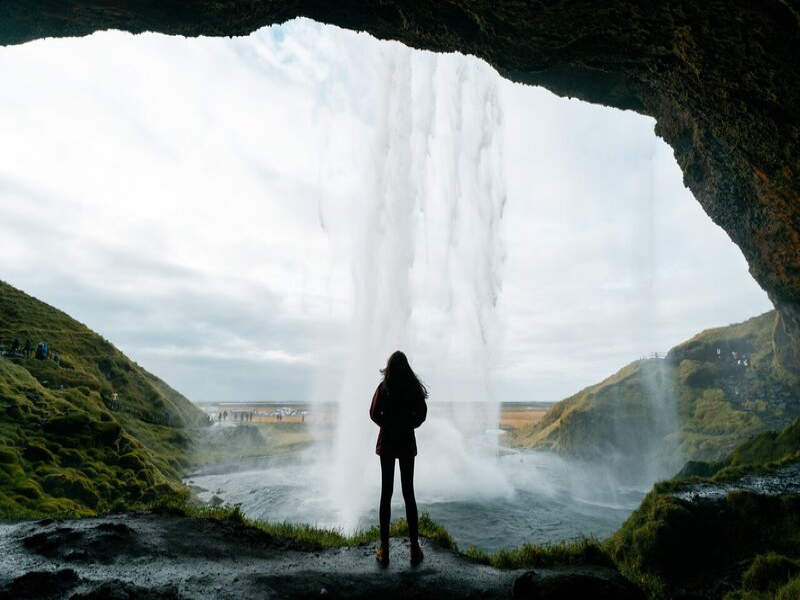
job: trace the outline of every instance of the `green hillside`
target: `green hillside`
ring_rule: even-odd
[[[0,516],[41,513],[88,514],[107,509],[116,503],[148,502],[180,491],[180,473],[187,466],[185,452],[192,440],[190,427],[205,425],[206,416],[183,396],[133,362],[103,338],[64,313],[0,281],[0,402],[0,501]],[[34,349],[41,341],[49,345],[49,357],[41,360],[23,351],[26,345]]]
[[[618,457],[624,467],[650,462],[660,464],[664,473],[675,472],[686,460],[719,461],[744,440],[758,433],[783,428],[800,415],[800,383],[780,365],[781,345],[775,331],[777,315],[772,311],[739,324],[705,331],[669,351],[666,357],[640,360],[628,365],[606,380],[554,405],[540,423],[511,433],[511,441],[517,445],[547,449],[575,458]]]

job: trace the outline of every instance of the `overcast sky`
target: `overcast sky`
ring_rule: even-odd
[[[385,337],[385,348],[402,343],[436,399],[558,400],[600,380],[641,355],[666,350],[706,328],[742,321],[772,308],[750,274],[739,250],[685,189],[670,148],[653,135],[653,119],[554,96],[545,90],[510,84],[477,59],[421,53],[358,34],[301,20],[236,39],[190,39],[108,32],[77,40],[42,40],[0,51],[0,240],[0,278],[79,319],[194,401],[334,399],[364,326],[360,305],[370,302],[373,279],[387,270],[382,253],[406,244],[411,250],[392,259],[409,266],[407,299],[376,305],[380,311],[405,310],[403,336]],[[372,227],[392,193],[413,188],[413,211],[395,240],[392,219]],[[396,150],[407,136],[406,171],[395,169]],[[396,77],[412,72],[407,97],[400,93]],[[370,373],[385,360],[384,344],[368,367]],[[421,173],[407,183],[402,172]]]

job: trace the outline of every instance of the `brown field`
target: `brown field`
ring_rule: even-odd
[[[242,413],[252,413],[252,420],[244,419],[244,424],[275,424],[304,423],[333,426],[336,420],[337,406],[333,404],[251,403],[239,404],[205,405],[200,406],[209,412],[215,421],[219,412],[224,411],[228,412],[227,422],[242,422]],[[543,418],[550,405],[543,403],[502,403],[498,427],[505,429],[517,429],[537,423]],[[443,408],[457,406],[467,406],[454,403],[437,404],[435,408]]]
[[[518,407],[506,405],[501,408],[500,419],[500,428],[505,429],[517,429],[538,423],[544,416],[548,409],[541,406],[522,405]]]

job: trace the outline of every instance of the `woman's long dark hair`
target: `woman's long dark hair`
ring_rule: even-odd
[[[390,393],[393,391],[401,394],[418,393],[424,398],[428,398],[428,392],[426,387],[414,373],[409,364],[406,356],[403,352],[398,350],[393,353],[389,358],[385,368],[380,371],[383,376],[384,385]]]

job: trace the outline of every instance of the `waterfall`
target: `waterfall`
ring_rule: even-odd
[[[354,222],[332,234],[351,236],[352,258],[353,320],[344,381],[338,395],[339,407],[333,454],[325,457],[332,503],[345,530],[354,530],[368,507],[377,506],[378,462],[373,454],[377,430],[368,417],[369,402],[389,354],[398,349],[405,350],[414,369],[425,381],[432,373],[439,382],[446,381],[449,360],[460,360],[482,383],[470,398],[450,398],[447,390],[431,388],[431,418],[418,432],[421,459],[417,463],[417,488],[423,497],[511,494],[509,485],[457,424],[464,411],[450,417],[435,414],[436,400],[491,400],[491,372],[497,344],[496,303],[501,290],[502,245],[500,227],[506,194],[502,164],[502,110],[494,72],[481,62],[458,55],[440,56],[412,51],[396,43],[384,43],[375,61],[372,139],[364,177],[366,190],[357,201]],[[499,403],[493,401],[482,418],[482,430],[497,426]]]

